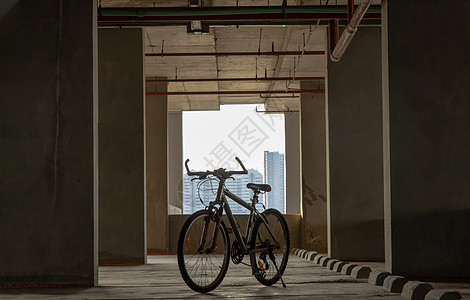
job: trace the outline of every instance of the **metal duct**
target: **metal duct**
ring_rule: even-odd
[[[344,30],[336,46],[331,54],[331,61],[338,62],[341,58],[349,44],[353,38],[357,30],[357,27],[361,21],[369,7],[372,1],[373,0],[362,0],[354,13],[353,17]]]

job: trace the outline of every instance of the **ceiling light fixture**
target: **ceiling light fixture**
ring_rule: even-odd
[[[200,35],[203,34],[210,34],[209,25],[209,24],[201,22],[202,21],[191,21],[190,24],[187,25],[187,33],[190,34]]]
[[[198,7],[199,5],[199,0],[189,0],[189,6],[192,7]]]

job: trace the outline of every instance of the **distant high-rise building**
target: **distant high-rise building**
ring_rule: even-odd
[[[267,208],[274,208],[278,210],[282,213],[285,213],[285,203],[284,180],[284,154],[277,152],[264,151],[264,175],[265,183],[271,185],[272,191],[265,194],[265,204]]]
[[[197,210],[204,209],[205,205],[208,205],[209,201],[213,201],[216,197],[218,185],[218,180],[214,179],[203,183],[198,190],[199,180],[190,181],[195,177],[190,177],[186,174],[183,175],[183,214],[191,214]],[[225,183],[226,188],[243,200],[249,203],[252,196],[252,191],[245,186],[249,183],[263,183],[263,175],[258,171],[253,169],[249,169],[248,174],[238,175],[233,175],[234,179],[228,179]],[[233,214],[247,214],[250,212],[240,205],[228,198],[227,198]],[[260,203],[257,207],[258,211],[262,205],[262,199],[260,199]],[[200,197],[202,198],[204,203],[201,203]]]

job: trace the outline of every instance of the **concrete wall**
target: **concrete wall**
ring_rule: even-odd
[[[383,58],[385,155],[386,209],[386,232],[387,252],[386,261],[388,269],[397,274],[415,278],[441,278],[470,277],[470,154],[470,93],[468,59],[470,43],[466,36],[470,35],[470,25],[468,18],[470,7],[467,1],[412,1],[396,0],[383,2]]]
[[[302,248],[309,250],[314,250],[323,253],[327,253],[327,143],[325,99],[325,94],[301,94],[301,143],[302,175]],[[317,85],[310,82],[301,82],[302,89],[316,89]]]
[[[285,113],[285,154],[286,176],[285,174],[286,182],[286,214],[300,214],[301,192],[301,179],[300,150],[300,124],[299,113]]]
[[[167,96],[163,96],[147,95],[145,100],[146,110],[146,171],[147,193],[147,253],[168,253],[168,187],[167,170],[168,166],[167,141],[167,128],[168,124],[167,117]],[[163,92],[167,91],[167,83],[146,83],[146,90],[153,92],[159,91]]]
[[[168,113],[168,187],[168,203],[172,213],[181,214],[183,207],[183,196],[182,192],[183,184],[183,140],[182,117],[182,111],[177,113]]]
[[[141,28],[116,29],[104,28],[99,30],[99,166],[100,177],[99,196],[99,248],[100,264],[145,263],[146,259],[145,244],[145,197],[144,134],[144,60],[143,33]]]
[[[175,255],[177,250],[177,244],[180,232],[183,225],[186,220],[189,216],[187,215],[169,215],[169,254]],[[285,214],[284,216],[288,224],[289,231],[290,235],[290,248],[300,248],[302,240],[301,239],[301,235],[302,223],[300,214]],[[239,223],[243,225],[247,223],[249,215],[236,215],[235,217]],[[224,214],[223,220],[228,228],[231,225]],[[231,244],[235,239],[234,234],[230,234]],[[241,231],[242,235],[244,234],[244,231]]]
[[[94,107],[96,99],[96,67],[93,59],[96,48],[96,1],[63,1],[60,7],[56,1],[45,0],[41,1],[1,1],[0,6],[0,199],[1,206],[0,213],[0,286],[32,285],[37,286],[52,284],[93,285],[97,279],[95,219],[94,180]]]
[[[329,204],[330,242],[330,255],[338,259],[351,260],[384,260],[384,218],[382,149],[381,60],[381,32],[379,27],[360,27],[340,62],[335,63],[329,60],[327,67],[327,94],[329,138],[330,193]]]

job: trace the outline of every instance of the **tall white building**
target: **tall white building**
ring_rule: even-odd
[[[274,208],[278,210],[282,213],[285,213],[285,202],[284,179],[284,154],[277,152],[264,151],[264,173],[265,183],[271,185],[272,191],[265,194],[265,204],[267,208]]]
[[[196,211],[202,209],[216,198],[218,182],[215,178],[210,181],[207,181],[200,185],[200,189],[198,189],[199,180],[190,181],[195,177],[190,177],[186,174],[183,175],[183,214],[191,214]],[[234,179],[227,179],[225,183],[226,188],[234,194],[246,202],[251,203],[252,191],[245,186],[249,183],[263,183],[263,175],[258,171],[253,169],[249,169],[248,174],[240,175],[233,175]],[[227,198],[233,214],[248,214],[249,211],[235,202]],[[262,201],[262,197],[260,197],[260,203],[258,209],[260,209]],[[204,204],[200,202],[200,198],[203,198]]]

